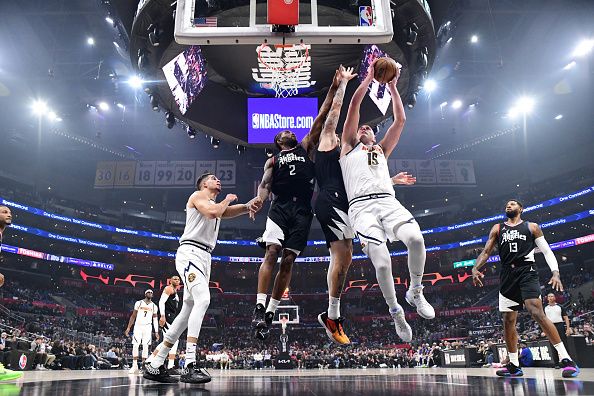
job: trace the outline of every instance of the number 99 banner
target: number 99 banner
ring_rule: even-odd
[[[236,179],[236,164],[234,160],[224,160],[220,161],[146,161],[132,162],[128,161],[114,162],[98,162],[96,170],[94,188],[123,188],[146,187],[193,187],[197,177],[207,170],[215,174],[224,186],[234,186]]]

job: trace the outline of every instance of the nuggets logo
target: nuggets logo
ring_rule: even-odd
[[[194,281],[196,279],[196,275],[194,273],[190,273],[188,276],[188,280],[190,283]]]
[[[24,370],[27,365],[27,356],[24,354],[22,354],[19,359],[19,368],[23,370]]]

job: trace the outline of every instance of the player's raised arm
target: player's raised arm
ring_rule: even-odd
[[[334,76],[333,81],[330,87],[323,103],[319,110],[319,112],[313,123],[312,127],[308,133],[303,139],[301,143],[308,153],[311,158],[313,152],[319,142],[324,122],[329,112],[339,85],[340,79],[339,70],[337,70]]]
[[[552,276],[548,284],[552,285],[553,289],[559,291],[563,291],[563,286],[560,279],[559,266],[556,258],[544,236],[543,232],[538,224],[530,222],[529,227],[535,239],[535,244],[543,254],[546,262],[552,272]]]
[[[482,279],[485,275],[480,272],[480,270],[486,263],[496,244],[499,233],[499,224],[497,224],[492,227],[488,239],[484,248],[480,254],[477,258],[475,263],[472,269],[473,280],[473,284],[476,286],[483,287]]]
[[[319,147],[321,151],[327,151],[333,149],[336,145],[336,131],[346,89],[347,83],[357,75],[353,73],[353,68],[348,68],[346,69],[341,65],[339,69],[340,77],[340,83],[332,102],[332,106],[326,119],[321,134]]]
[[[356,140],[357,130],[359,126],[360,114],[360,105],[367,92],[369,85],[372,83],[374,74],[374,64],[371,64],[367,72],[367,75],[353,95],[350,102],[344,126],[341,140],[342,142],[342,154],[347,153],[357,144]]]
[[[258,207],[258,203],[262,202],[259,197],[255,197],[248,202],[244,204],[239,204],[228,206],[224,213],[223,212],[222,218],[232,218],[240,216],[246,214],[250,213],[252,207]],[[261,209],[261,203],[259,206]]]
[[[393,112],[394,120],[392,124],[388,129],[384,137],[379,144],[383,149],[385,157],[388,158],[398,143],[405,124],[406,118],[404,107],[396,86],[398,80],[400,75],[400,70],[398,67],[397,70],[396,77],[391,81],[387,85],[391,95],[392,99]]]

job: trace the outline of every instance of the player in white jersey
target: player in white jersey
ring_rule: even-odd
[[[386,242],[400,240],[405,244],[408,250],[408,265],[411,279],[409,289],[406,293],[406,300],[415,307],[422,318],[431,319],[435,317],[435,311],[423,296],[421,283],[424,270],[426,255],[424,241],[420,228],[410,212],[402,206],[396,198],[387,163],[387,159],[397,145],[405,123],[404,108],[396,86],[400,73],[399,69],[395,78],[387,84],[392,100],[394,122],[388,129],[383,139],[377,145],[373,129],[367,125],[359,125],[359,117],[360,105],[373,79],[374,69],[372,63],[366,76],[352,97],[343,130],[340,163],[349,205],[349,219],[359,238],[364,252],[368,255],[376,270],[377,280],[395,323],[397,332],[402,340],[408,342],[412,340],[412,330],[406,322],[403,309],[398,303],[396,299],[391,259]]]
[[[136,302],[126,330],[124,335],[128,336],[133,324],[133,363],[129,373],[132,374],[139,374],[138,361],[139,348],[142,344],[142,362],[148,357],[148,351],[152,338],[151,330],[154,330],[156,340],[159,340],[157,315],[158,311],[158,307],[152,301],[153,291],[149,289],[145,291],[145,299]]]
[[[221,184],[214,174],[206,173],[199,178],[196,185],[198,190],[189,197],[186,207],[186,224],[176,256],[176,268],[184,284],[183,307],[164,336],[163,342],[156,348],[150,363],[145,365],[144,378],[170,384],[179,380],[170,376],[164,362],[171,348],[187,328],[186,364],[181,376],[181,381],[188,383],[205,383],[211,380],[210,375],[202,368],[197,368],[196,347],[203,319],[210,302],[209,282],[211,270],[211,252],[216,244],[221,219],[235,217],[249,213],[250,207],[255,207],[259,210],[261,206],[253,200],[246,204],[231,205],[238,197],[229,193],[223,201],[216,203],[215,199],[221,190]]]

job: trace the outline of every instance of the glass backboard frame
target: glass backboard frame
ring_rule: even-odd
[[[296,25],[294,33],[273,33],[271,24],[256,24],[256,0],[250,0],[250,7],[249,26],[237,27],[194,27],[193,24],[195,0],[177,0],[175,23],[175,41],[180,44],[191,45],[201,45],[270,44],[380,44],[392,41],[393,31],[392,12],[390,6],[390,0],[371,0],[374,13],[374,26],[318,26],[317,0],[311,0],[311,23]]]

